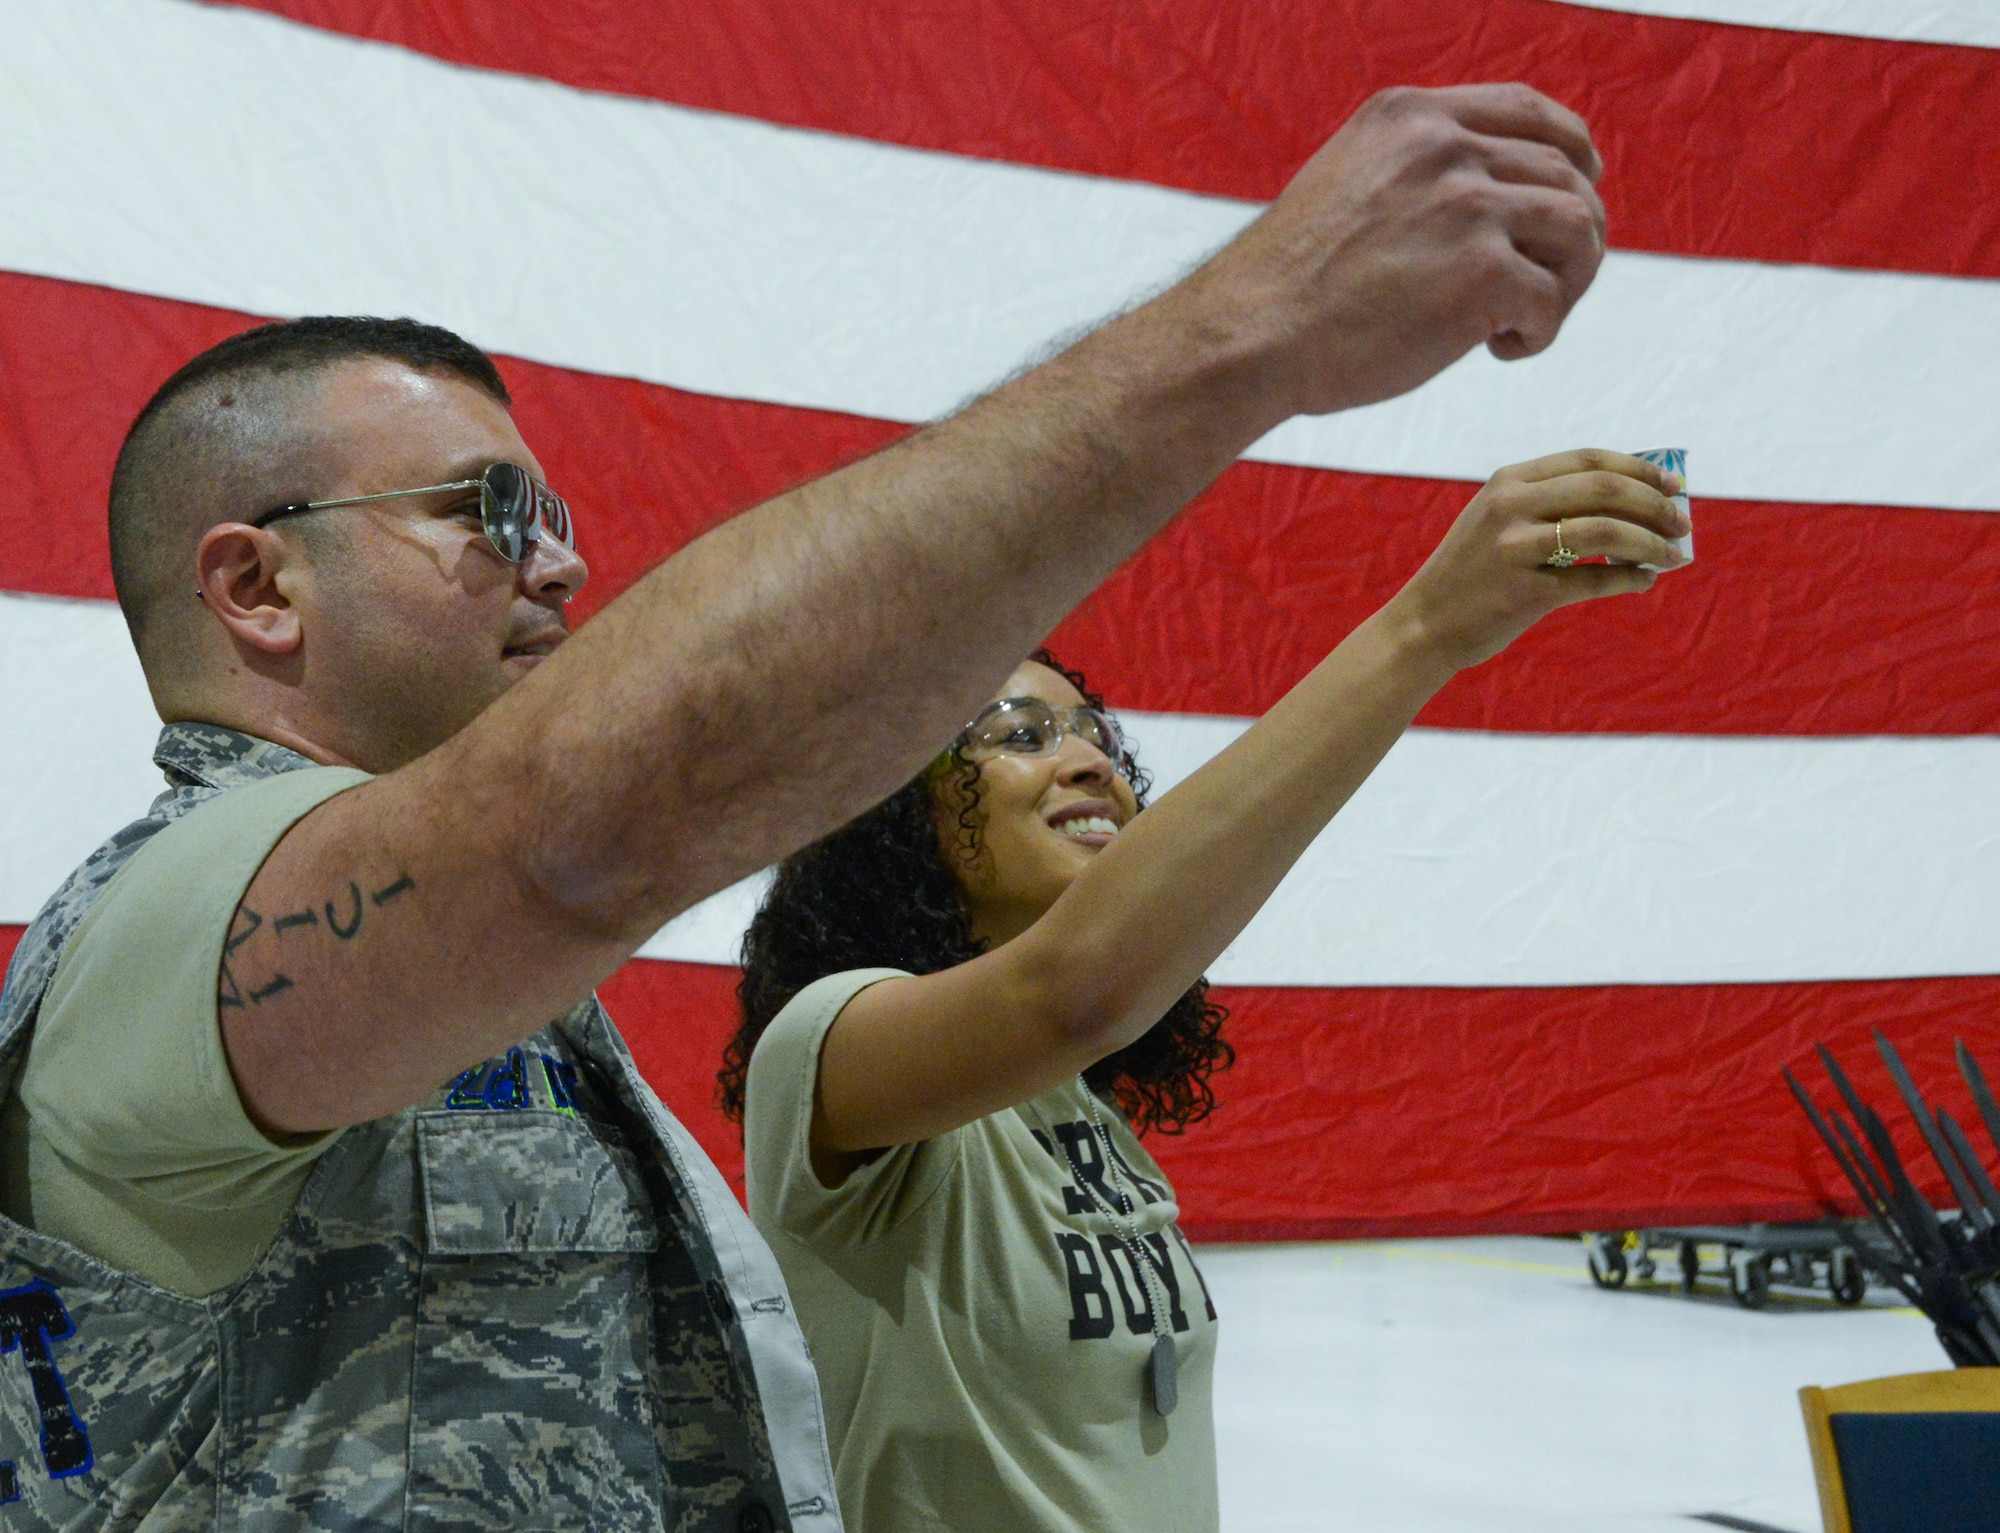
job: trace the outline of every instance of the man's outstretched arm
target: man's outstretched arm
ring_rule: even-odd
[[[1523,86],[1391,91],[1368,102],[1240,237],[1185,281],[943,423],[731,520],[651,572],[444,747],[318,808],[278,844],[245,897],[259,912],[313,907],[348,887],[400,889],[354,937],[288,946],[281,992],[223,1015],[229,1061],[252,1114],[280,1131],[331,1128],[396,1111],[570,1007],[675,913],[848,820],[913,775],[1058,620],[1260,435],[1291,415],[1339,410],[1406,392],[1481,343],[1508,358],[1545,348],[1594,276],[1603,248],[1596,158],[1581,120]],[[231,956],[239,984],[278,960],[255,932]]]

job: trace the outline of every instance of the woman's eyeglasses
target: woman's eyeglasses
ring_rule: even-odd
[[[1005,754],[1037,756],[1053,754],[1071,733],[1102,752],[1121,773],[1126,767],[1125,747],[1118,726],[1106,712],[1089,706],[1059,708],[1038,698],[1011,698],[990,703],[963,731],[957,743],[958,754],[967,761],[979,762]]]
[[[251,524],[260,528],[280,518],[311,512],[416,496],[477,489],[482,530],[501,558],[515,564],[524,563],[544,534],[572,551],[575,546],[572,517],[563,499],[516,464],[498,462],[489,466],[479,478],[390,492],[285,505],[264,513]]]

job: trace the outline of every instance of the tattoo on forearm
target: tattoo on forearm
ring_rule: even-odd
[[[295,986],[294,979],[278,967],[278,954],[263,942],[247,954],[240,950],[267,927],[264,915],[243,902],[233,916],[218,974],[217,1010],[258,1006]],[[350,880],[345,890],[317,906],[280,915],[268,923],[271,943],[291,934],[325,927],[343,945],[359,935],[368,905],[379,908],[416,887],[415,881],[406,871],[392,882],[364,897],[359,882]],[[243,970],[258,980],[246,988],[237,971]]]

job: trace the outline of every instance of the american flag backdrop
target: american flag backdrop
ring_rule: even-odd
[[[1214,1119],[1158,1146],[1196,1233],[1219,1239],[1570,1228],[1811,1214],[1831,1183],[1777,1072],[1825,1038],[1854,1063],[1879,1025],[1941,1090],[1956,1035],[2000,1067],[2000,195],[2000,12],[1976,0],[1631,0],[811,0],[0,0],[0,924],[0,954],[71,866],[156,792],[152,711],[112,598],[103,520],[110,466],[125,424],[174,366],[254,319],[314,312],[409,313],[451,326],[500,355],[525,433],[579,514],[590,612],[717,519],[939,416],[1090,321],[1166,283],[1228,238],[1370,91],[1390,84],[1524,78],[1586,114],[1604,152],[1612,254],[1552,352],[1510,367],[1476,354],[1410,398],[1275,431],[1057,632],[1055,647],[1111,697],[1164,786],[1224,745],[1407,576],[1493,468],[1573,445],[1688,448],[1698,562],[1644,597],[1565,611],[1446,689],[1214,971],[1241,1056]],[[710,1095],[733,1012],[731,956],[756,889],[743,887],[675,921],[605,991],[651,1080],[731,1171],[741,1156]]]

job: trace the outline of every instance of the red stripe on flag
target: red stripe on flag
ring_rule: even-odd
[[[113,596],[105,518],[112,471],[126,429],[158,385],[191,356],[254,322],[235,313],[0,271],[0,589],[63,596],[109,598]]]
[[[1186,1133],[1148,1141],[1180,1193],[1186,1227],[1201,1239],[1266,1240],[1522,1232],[1819,1217],[1827,1199],[1853,1204],[1777,1073],[1788,1063],[1830,1100],[1809,1059],[1814,1042],[1828,1043],[1891,1124],[1908,1167],[1935,1202],[1948,1197],[1872,1048],[1878,1026],[1900,1047],[1922,1089],[1970,1123],[1977,1120],[1951,1057],[1952,1039],[1964,1038],[1990,1069],[2000,1068],[2000,977],[1882,982],[1535,989],[1220,989],[1240,1062],[1217,1081],[1222,1109]],[[737,1019],[734,968],[633,960],[600,990],[645,1075],[741,1193],[743,1164],[739,1133],[714,1107],[714,1076]],[[0,963],[11,954],[23,928],[0,925]]]
[[[1608,164],[1604,187],[1616,245],[1675,253],[1984,276],[2000,276],[2000,206],[1972,168],[2000,155],[2000,66],[1990,50],[1852,38],[1607,12],[1534,0],[1481,0],[1474,18],[1459,0],[1149,0],[1011,0],[1004,4],[940,6],[921,0],[689,0],[666,13],[628,0],[252,0],[255,8],[479,67],[542,75],[577,87],[646,97],[913,146],[1157,183],[1234,197],[1266,200],[1369,93],[1386,86],[1522,78],[1586,114]]]
[[[1829,1197],[1852,1209],[1854,1200],[1780,1078],[1785,1064],[1829,1098],[1810,1053],[1815,1041],[1829,1045],[1888,1119],[1912,1174],[1935,1201],[1947,1194],[1901,1109],[1871,1041],[1878,1026],[1900,1047],[1923,1088],[1962,1113],[1970,1104],[1950,1053],[1955,1035],[2000,1066],[2000,979],[1976,978],[1888,982],[1499,989],[1219,990],[1241,1059],[1219,1087],[1225,1105],[1212,1122],[1152,1148],[1179,1188],[1195,1232],[1218,1239],[1291,1239],[1632,1227],[1669,1223],[1819,1218]]]
[[[2000,609],[1988,597],[2000,580],[2000,514],[1733,502],[1696,499],[1698,564],[1664,578],[1654,594],[1557,612],[1497,660],[1460,676],[1422,716],[1427,725],[1518,730],[1778,734],[1963,734],[2000,732]],[[1241,463],[1059,630],[1056,644],[1122,707],[1244,715],[1262,712],[1419,565],[1473,490],[1465,484]],[[244,316],[45,279],[0,275],[0,588],[90,598],[111,595],[102,513],[111,466],[124,427],[159,381],[189,355],[251,321]],[[688,394],[663,387],[503,359],[524,432],[579,511],[594,578],[577,610],[593,612],[660,558],[728,514],[892,439],[906,428],[880,421]]]
[[[117,451],[132,420],[163,381],[199,351],[262,320],[258,317],[94,286],[0,271],[0,589],[73,597],[113,598],[104,512]],[[724,517],[901,435],[908,427],[857,417],[752,404],[501,358],[521,426],[550,475],[578,507],[594,580],[576,610],[593,612],[659,560]]]
[[[1661,577],[1652,593],[1573,606],[1550,615],[1494,660],[1460,674],[1417,719],[1424,726],[1528,731],[1783,735],[1970,734],[2000,731],[2000,610],[1987,598],[2000,578],[2000,514],[1703,500],[1695,497],[1697,564]],[[1242,463],[1082,607],[1054,636],[1117,704],[1164,711],[1259,714],[1419,567],[1474,491],[1460,483],[1338,473]]]
[[[1883,982],[1510,989],[1219,989],[1240,1062],[1217,1082],[1222,1109],[1181,1136],[1154,1136],[1149,1146],[1176,1183],[1190,1231],[1208,1239],[1257,1240],[1543,1231],[1819,1217],[1826,1198],[1853,1203],[1781,1080],[1785,1064],[1813,1083],[1812,1044],[1826,1041],[1892,1123],[1908,1166],[1934,1200],[1947,1192],[1900,1108],[1871,1042],[1878,1026],[1901,1048],[1922,1088],[1972,1122],[1972,1108],[1951,1056],[1952,1039],[1962,1036],[1992,1069],[2000,1069],[2000,979],[1985,977]],[[741,1140],[712,1104],[715,1072],[737,1020],[734,969],[635,960],[601,991],[649,1079],[740,1189]]]

